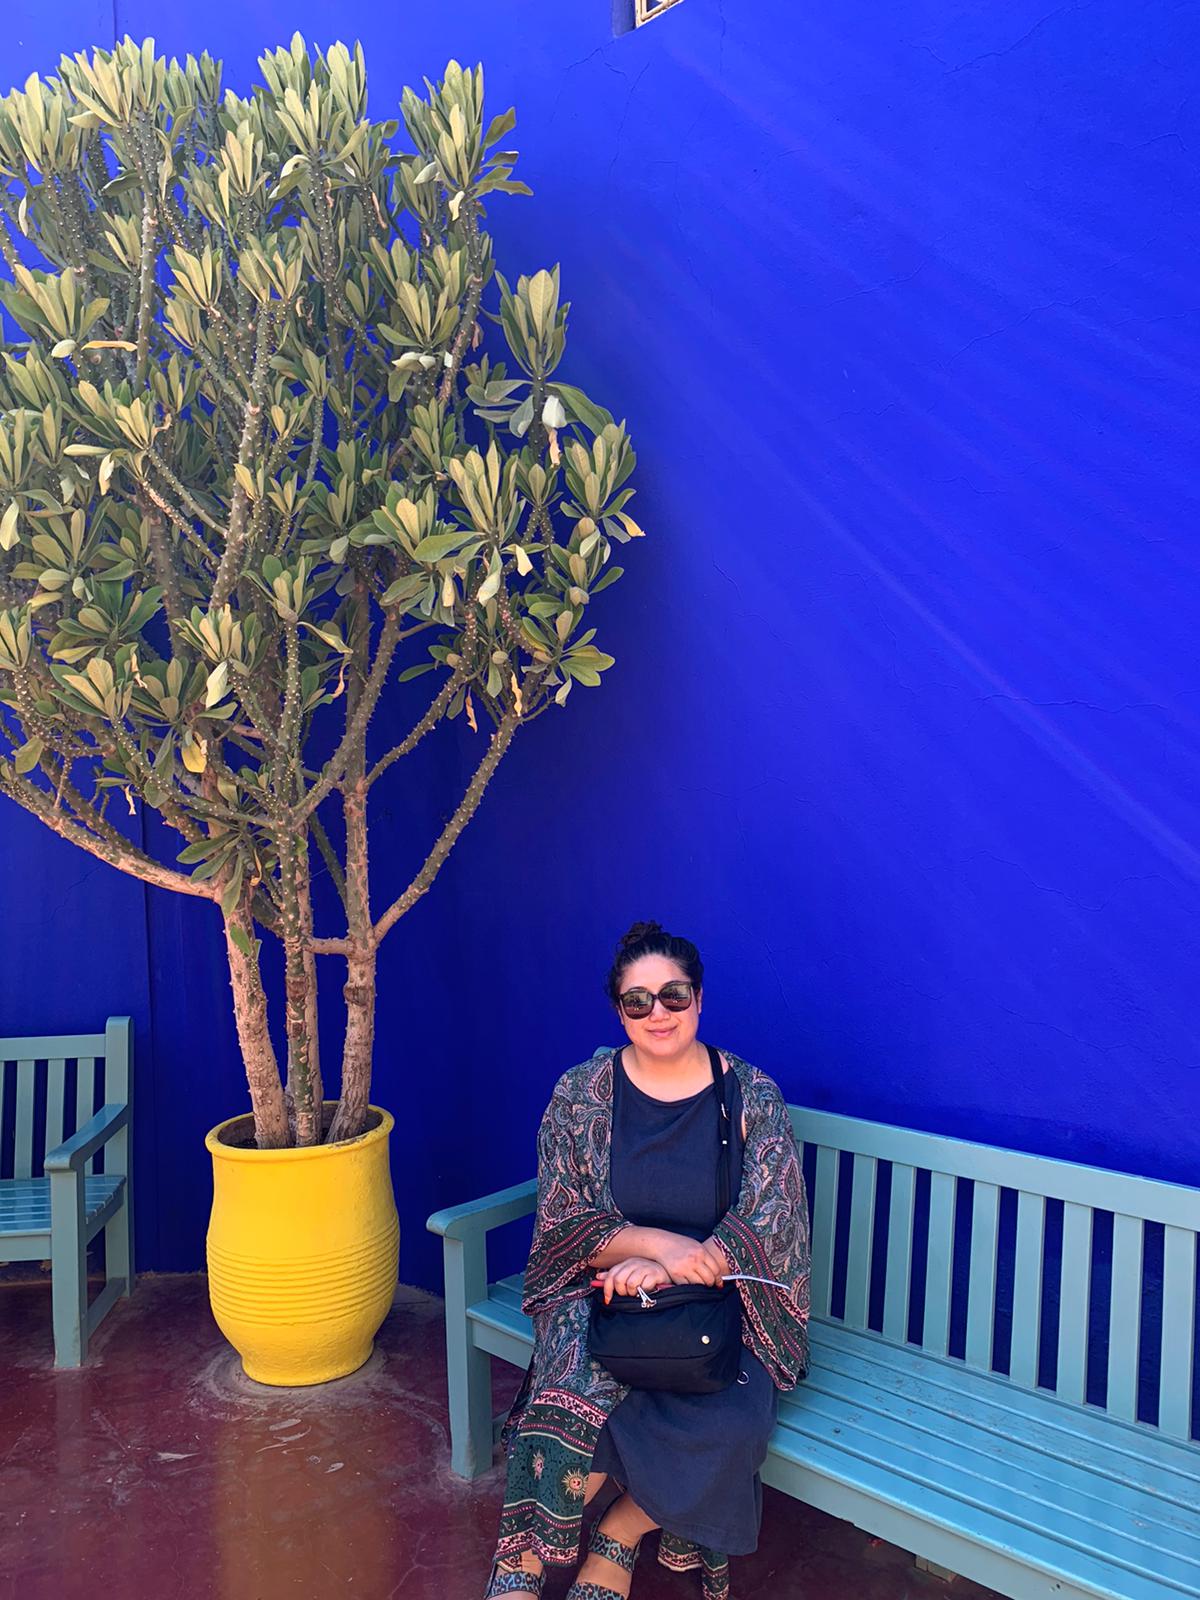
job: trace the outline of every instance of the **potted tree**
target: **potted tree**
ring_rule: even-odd
[[[299,37],[260,58],[262,81],[246,99],[221,88],[221,66],[208,57],[164,60],[150,40],[77,55],[0,101],[0,298],[21,337],[4,345],[0,403],[0,789],[64,838],[148,884],[211,901],[222,921],[251,1109],[209,1135],[216,1184],[208,1257],[214,1310],[253,1377],[283,1383],[323,1381],[362,1363],[394,1292],[398,1231],[387,1166],[388,1113],[370,1104],[377,954],[388,931],[428,891],[517,732],[611,665],[586,625],[591,599],[620,575],[612,548],[642,533],[625,509],[634,457],[623,424],[557,377],[568,321],[557,268],[505,281],[483,225],[488,194],[531,192],[513,178],[512,110],[483,123],[483,73],[451,62],[442,81],[403,94],[402,118],[416,153],[393,149],[400,123],[371,121],[361,47],[311,54]],[[386,907],[371,902],[368,813],[373,786],[442,722],[464,716],[482,747],[466,789],[409,885]],[[327,1100],[317,1048],[317,958],[345,963],[345,1021],[339,1097]],[[429,704],[403,737],[380,741],[374,715],[393,684],[429,674]],[[263,937],[281,944],[286,1078],[277,1058],[259,954]],[[334,883],[341,907],[333,930],[315,926],[311,877],[319,860]],[[483,351],[485,322],[496,324],[514,369]]]

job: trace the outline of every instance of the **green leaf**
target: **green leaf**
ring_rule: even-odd
[[[489,148],[503,137],[515,127],[517,119],[515,108],[509,108],[506,112],[498,115],[492,120],[484,137],[483,144],[485,149]]]
[[[589,594],[593,597],[604,589],[617,581],[625,573],[622,567],[617,566],[612,568],[593,584]]]
[[[222,912],[227,917],[231,915],[236,907],[241,895],[244,874],[242,860],[238,858],[230,878],[220,897],[220,904]]]
[[[193,881],[204,881],[212,878],[227,862],[234,849],[234,845],[232,841],[201,865],[191,874]]]
[[[186,769],[196,775],[202,774],[205,770],[207,763],[206,741],[192,735],[190,731],[185,734],[181,749],[181,758]]]
[[[253,959],[257,954],[261,941],[251,939],[240,926],[230,925],[229,930],[230,938],[241,953],[249,959]]]
[[[18,502],[11,501],[0,520],[0,549],[9,550],[13,548],[18,541],[18,521],[19,509]]]
[[[562,670],[586,686],[592,687],[599,686],[601,681],[599,673],[589,667],[578,664],[569,658],[562,661]]]
[[[225,692],[228,674],[228,661],[223,659],[210,671],[207,677],[204,700],[205,709],[210,709],[221,700]]]
[[[495,596],[500,587],[502,572],[502,566],[498,552],[494,554],[489,573],[476,594],[476,600],[478,604],[485,605]]]
[[[572,664],[585,666],[586,668],[601,671],[605,670],[614,664],[615,658],[589,645],[579,645],[571,651],[569,658]]]
[[[37,764],[44,748],[42,738],[34,737],[29,740],[15,753],[14,762],[14,767],[19,774],[25,774],[34,768]]]
[[[177,855],[176,860],[182,864],[194,864],[208,859],[211,854],[228,843],[227,835],[219,835],[215,837],[208,837],[187,846]]]
[[[509,421],[509,429],[515,437],[522,438],[528,431],[533,419],[533,403],[532,396],[528,396],[513,413]]]
[[[397,682],[401,683],[410,681],[434,669],[437,663],[429,662],[408,668],[398,675]]]
[[[411,599],[425,588],[427,581],[423,573],[400,578],[391,584],[382,596],[381,603],[385,606],[390,606],[403,599]]]
[[[595,404],[579,389],[562,383],[555,383],[550,386],[550,392],[559,396],[576,419],[581,422],[594,434],[599,435],[605,427],[614,425],[614,420],[610,413]]]
[[[309,623],[302,624],[319,637],[332,648],[343,655],[351,654],[351,648],[339,634],[334,629]]]
[[[413,552],[413,558],[426,564],[435,562],[458,550],[474,536],[468,532],[460,530],[454,532],[429,536],[419,541]]]

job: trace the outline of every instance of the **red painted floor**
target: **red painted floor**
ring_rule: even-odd
[[[368,1366],[346,1381],[312,1390],[270,1390],[247,1381],[212,1320],[202,1276],[151,1276],[110,1315],[82,1372],[53,1371],[48,1281],[0,1286],[0,1595],[6,1600],[93,1600],[98,1593],[136,1600],[315,1600],[357,1595],[369,1600],[481,1600],[503,1487],[500,1468],[469,1485],[449,1473],[441,1301],[418,1290],[403,1289]],[[910,1555],[767,1489],[760,1550],[733,1563],[734,1600],[996,1600],[962,1578],[950,1586],[914,1568]],[[697,1575],[671,1575],[655,1563],[651,1537],[634,1576],[635,1600],[683,1600],[700,1592]],[[517,1374],[497,1364],[497,1404],[510,1398]],[[555,1572],[546,1586],[547,1600],[562,1600],[571,1575]]]

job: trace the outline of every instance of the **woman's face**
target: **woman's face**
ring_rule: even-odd
[[[691,1003],[686,1011],[668,1011],[657,998],[649,1016],[641,1019],[629,1018],[618,1005],[618,1013],[629,1039],[644,1056],[651,1057],[675,1058],[688,1049],[696,1039],[702,994],[693,992]],[[620,993],[636,987],[646,988],[656,995],[667,984],[687,977],[686,972],[674,961],[662,955],[648,955],[628,965],[621,977]]]

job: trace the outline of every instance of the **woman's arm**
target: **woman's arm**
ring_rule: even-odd
[[[602,1271],[633,1257],[644,1257],[658,1260],[653,1244],[660,1231],[628,1225],[606,1244],[589,1258],[588,1265]]]
[[[642,1258],[660,1262],[673,1282],[719,1286],[723,1274],[729,1270],[729,1262],[712,1239],[701,1243],[690,1237],[659,1229],[629,1226],[623,1229],[588,1260],[590,1265],[602,1271],[632,1258]]]
[[[748,1276],[739,1284],[745,1313],[747,1340],[780,1389],[791,1389],[807,1372],[810,1289],[809,1223],[805,1184],[790,1113],[776,1084],[764,1074],[752,1072],[748,1100],[748,1129],[741,1190],[736,1204],[717,1225],[711,1242],[730,1263],[728,1270]],[[750,1280],[760,1278],[787,1286],[782,1289]]]

